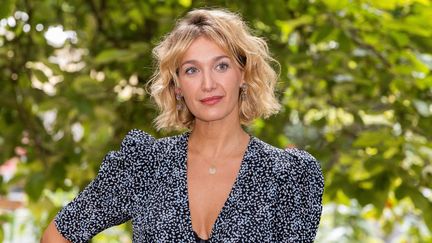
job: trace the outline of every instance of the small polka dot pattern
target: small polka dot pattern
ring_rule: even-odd
[[[186,170],[188,133],[176,136],[157,139],[139,130],[131,130],[123,141],[120,150],[108,153],[104,158],[97,176],[77,197],[60,211],[55,218],[56,227],[63,236],[72,242],[88,242],[93,236],[107,228],[131,220],[133,227],[133,242],[196,242],[192,227],[188,202]],[[279,150],[255,137],[251,137],[236,179],[229,195],[213,226],[209,242],[314,242],[322,211],[322,198],[324,182],[319,162],[307,152],[296,149]]]

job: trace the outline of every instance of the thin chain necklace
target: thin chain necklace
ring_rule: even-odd
[[[210,165],[208,169],[208,173],[211,175],[215,175],[217,172],[216,163],[212,162],[214,163],[210,163]],[[251,138],[249,135],[249,139],[247,144],[246,151],[243,153],[246,153],[249,146],[249,145]],[[242,161],[243,159],[244,154],[242,157]]]

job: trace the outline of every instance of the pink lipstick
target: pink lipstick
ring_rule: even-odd
[[[205,98],[200,100],[203,104],[208,105],[213,105],[219,102],[223,97],[224,96],[210,96],[212,97],[207,97]]]

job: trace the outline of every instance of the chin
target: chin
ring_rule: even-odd
[[[196,106],[193,112],[191,109],[192,114],[195,116],[195,119],[204,122],[210,122],[221,121],[225,119],[230,119],[235,120],[235,115],[239,116],[238,115],[238,109],[236,109],[236,105],[234,104],[230,105],[224,104],[219,106],[207,107]]]
[[[230,112],[231,111],[222,111],[212,110],[214,111],[202,112],[200,113],[195,116],[196,119],[201,121],[204,122],[212,122],[221,121],[225,119],[232,119],[232,115],[231,117],[232,112],[236,112],[234,110]]]
[[[216,114],[214,115],[203,115],[194,117],[197,118],[195,119],[203,122],[211,122],[220,121],[227,117],[225,114],[225,116],[223,115],[219,115],[221,114],[217,115]]]

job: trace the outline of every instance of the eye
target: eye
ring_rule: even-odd
[[[198,70],[196,67],[187,67],[184,72],[186,75],[191,75],[199,71]]]
[[[228,69],[229,68],[229,64],[225,62],[223,62],[219,63],[216,67],[216,70],[220,71],[224,71]]]

